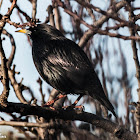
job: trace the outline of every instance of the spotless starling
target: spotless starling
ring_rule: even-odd
[[[116,116],[114,109],[112,105],[106,96],[103,89],[101,84],[93,68],[93,66],[87,56],[81,48],[74,42],[66,38],[60,31],[53,27],[47,24],[37,24],[37,25],[28,29],[24,29],[17,31],[20,32],[27,33],[30,37],[32,41],[32,54],[34,63],[39,73],[44,80],[54,88],[61,92],[61,93],[66,95],[69,94],[77,94],[81,96],[86,95],[88,95],[95,99],[96,99],[105,107],[109,110]]]

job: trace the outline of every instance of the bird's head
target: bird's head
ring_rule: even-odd
[[[44,36],[47,40],[47,38],[51,38],[62,37],[63,36],[64,37],[62,33],[58,30],[52,26],[51,26],[47,24],[37,24],[37,25],[33,27],[29,27],[28,29],[22,29],[15,32],[17,32],[24,33],[30,36],[32,40],[34,37],[39,37],[44,38]]]
[[[34,27],[29,27],[26,29],[24,28],[16,31],[14,32],[24,33],[30,36],[38,30],[40,29],[36,26],[32,26]]]

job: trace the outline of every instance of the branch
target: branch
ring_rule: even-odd
[[[22,115],[34,115],[45,118],[47,120],[54,118],[55,119],[61,119],[66,121],[67,120],[73,120],[71,121],[77,120],[89,123],[96,126],[101,128],[108,132],[112,133],[113,134],[117,137],[124,140],[136,140],[138,139],[138,135],[137,135],[122,127],[117,124],[114,123],[108,120],[102,118],[90,113],[78,111],[79,110],[65,110],[61,109],[59,110],[55,110],[55,111],[48,108],[44,108],[37,106],[32,106],[27,104],[17,103],[13,103],[9,102],[8,104],[7,102],[7,107],[3,106],[0,106],[0,111],[5,112],[12,113],[14,112],[19,113]]]
[[[19,99],[21,103],[27,103],[26,99],[23,97],[22,93],[22,89],[20,84],[18,84],[15,78],[15,64],[13,67],[13,70],[8,70],[9,80],[10,78],[11,84],[12,86],[18,99]]]
[[[12,13],[13,10],[16,4],[16,1],[18,0],[13,0],[12,4],[6,15],[4,15],[0,21],[0,31],[1,33],[4,26],[5,26],[6,20],[7,19],[9,18]]]
[[[76,0],[77,2],[78,3],[83,6],[90,9],[94,9],[95,11],[107,16],[108,13],[105,11],[100,9],[100,8],[93,5],[82,0]]]
[[[11,70],[12,69],[8,69],[8,76],[10,80],[12,86],[18,99],[21,101],[19,102],[26,104],[24,103],[28,103],[27,102],[23,96],[22,94],[23,88],[22,90],[23,85],[21,83],[17,83],[16,79],[15,78],[15,74],[19,74],[19,72],[15,72],[15,65],[13,65],[13,69]],[[0,75],[3,75],[2,67],[0,67]],[[30,88],[25,88],[28,89]]]
[[[4,0],[1,0],[0,4],[0,8],[1,8],[3,1]]]
[[[32,19],[35,20],[37,8],[37,0],[32,0]]]
[[[82,129],[74,128],[73,127],[62,124],[58,124],[54,123],[55,124],[49,123],[51,124],[47,123],[35,123],[29,122],[31,123],[27,122],[23,122],[11,121],[0,121],[0,125],[6,125],[16,127],[31,127],[33,129],[32,127],[36,127],[50,129],[54,129],[61,130],[66,132],[70,132],[78,134],[81,136],[86,136],[86,138],[91,139],[102,140],[100,139],[99,138],[88,131]]]
[[[61,31],[61,20],[60,11],[59,11],[57,3],[54,3],[54,12],[55,18],[55,22],[56,26],[55,24],[56,28],[57,29]]]
[[[16,48],[14,39],[12,35],[4,29],[3,29],[2,33],[8,36],[10,39],[12,47],[11,53],[8,59],[7,64],[7,66],[9,69],[12,64],[15,54],[15,52]]]
[[[49,21],[51,26],[55,27],[55,24],[53,12],[53,8],[50,4],[47,9],[49,18]]]
[[[85,33],[81,38],[79,42],[79,46],[83,48],[87,43],[90,38],[95,34],[94,31],[93,31],[90,29],[86,32]],[[114,7],[116,12],[118,12],[125,4],[126,6],[126,2],[123,0],[117,3],[117,4],[113,6],[113,8],[109,9],[106,13],[109,15],[113,15],[114,14]],[[98,28],[96,27],[101,27],[103,23],[109,19],[109,16],[103,15],[98,21],[94,22],[93,27]]]
[[[28,14],[22,11],[17,4],[15,6],[20,13],[25,17],[28,22],[32,21],[31,20],[30,16],[28,16]]]
[[[136,120],[136,133],[139,134],[140,132],[140,65],[138,56],[137,51],[136,42],[133,40],[131,40],[131,44],[133,52],[133,58],[135,63],[136,71],[136,76],[138,84],[138,90],[137,88],[138,98],[139,96],[138,102],[136,106],[135,114]],[[129,12],[129,20],[135,24],[134,17],[135,16],[131,7],[131,3],[129,2],[127,2],[127,4]],[[129,28],[130,34],[131,35],[135,36],[135,30],[134,32],[133,28]]]
[[[79,21],[83,24],[89,28],[89,29],[83,36],[80,40],[79,42],[79,46],[83,48],[91,37],[95,34],[97,33],[105,35],[110,35],[108,36],[120,38],[127,40],[129,39],[133,39],[137,40],[140,39],[140,38],[136,37],[138,38],[132,36],[132,37],[123,36],[118,34],[110,33],[103,30],[100,30],[99,32],[99,27],[101,27],[103,23],[109,19],[109,17],[111,17],[114,13],[114,7],[116,12],[120,9],[125,5],[126,5],[126,2],[124,0],[118,3],[106,12],[102,11],[98,8],[93,6],[93,5],[83,2],[79,0],[75,0],[78,2],[84,4],[84,6],[92,8],[95,10],[96,8],[96,10],[101,12],[105,14],[106,15],[104,15],[97,21],[93,23],[95,24],[91,25],[87,24],[84,20],[79,17],[76,13],[72,12],[72,10],[69,10],[64,3],[59,0],[57,0],[58,5],[63,8],[65,12],[72,16],[74,19]]]
[[[2,103],[6,102],[9,94],[9,85],[8,72],[8,68],[6,66],[6,59],[4,51],[2,47],[2,43],[0,38],[0,50],[1,64],[2,78],[2,83],[4,88],[2,94],[0,96],[0,103]]]
[[[6,59],[4,51],[2,47],[2,42],[0,38],[0,52],[1,60],[2,74],[3,78],[2,81],[4,89],[1,95],[0,96],[0,102],[2,103],[6,102],[9,94],[9,85],[8,72],[8,68],[6,66]],[[6,15],[2,17],[2,19],[0,21],[0,35],[1,37],[2,30],[5,25],[7,17],[8,18],[9,18],[13,10],[17,0],[13,0],[12,4]]]
[[[112,33],[105,30],[97,29],[93,32],[95,33],[98,33],[102,35],[107,35],[111,37],[113,37],[120,38],[126,40],[130,40],[139,41],[140,39],[140,37],[138,36],[136,36],[131,34],[131,36],[124,36],[120,34],[116,33]]]
[[[90,29],[89,32],[93,31],[92,32],[92,34],[96,34],[98,33],[102,35],[107,35],[111,37],[122,38],[120,39],[129,40],[138,40],[136,41],[140,40],[140,38],[138,35],[137,37],[133,35],[131,36],[124,36],[120,34],[116,33],[118,34],[109,32],[108,31],[99,29],[98,26],[96,27],[92,25],[87,24],[84,20],[80,18],[77,14],[66,8],[64,4],[62,2],[60,3],[59,1],[59,5],[64,8],[65,12],[67,13],[75,19],[75,21],[77,20],[81,22],[83,24]],[[132,23],[132,22],[129,23],[129,22],[124,21],[124,23],[121,23],[120,26],[125,26],[132,27],[132,25],[130,23]],[[140,30],[140,27],[139,26],[134,24],[133,29],[138,30]],[[87,40],[86,39],[87,35],[87,31],[85,34],[86,34],[85,37],[83,36],[84,37],[83,40],[89,41]],[[79,46],[81,46],[80,42],[79,41]],[[117,27],[118,29],[118,26]]]
[[[136,22],[138,20],[140,19],[140,14],[136,15],[135,16],[134,18]]]
[[[37,81],[37,82],[39,85],[39,90],[41,95],[42,101],[42,107],[45,103],[45,94],[43,94],[42,83],[42,79],[41,81],[40,76]]]

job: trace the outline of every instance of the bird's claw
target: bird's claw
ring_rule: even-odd
[[[54,104],[54,102],[56,101],[53,100],[49,101],[45,104],[46,106],[50,106]]]

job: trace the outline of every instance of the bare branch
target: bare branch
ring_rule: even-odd
[[[138,95],[139,99],[138,101],[139,103],[137,105],[135,114],[136,118],[136,133],[139,134],[140,132],[140,114],[139,116],[140,112],[140,103],[139,105],[140,101],[140,65],[138,56],[137,51],[136,42],[133,40],[131,40],[131,44],[133,52],[133,58],[135,63],[136,69],[136,76],[138,83],[138,88],[137,92],[138,90]],[[131,2],[127,2],[127,4],[129,12],[129,20],[134,23],[135,23],[134,19],[134,15],[133,11],[131,7]],[[130,35],[135,36],[135,32],[134,32],[133,28],[129,28],[130,34]]]
[[[15,6],[20,13],[25,16],[26,19],[29,23],[31,20],[31,19],[28,15],[28,14],[22,11],[17,4]]]
[[[17,113],[21,113],[21,115],[37,115],[37,116],[45,118],[47,120],[54,118],[66,120],[77,120],[86,122],[91,123],[91,124],[97,126],[95,127],[100,127],[106,131],[111,133],[117,137],[124,140],[137,140],[138,138],[138,136],[137,135],[122,127],[117,124],[114,123],[110,121],[99,117],[95,115],[90,113],[73,110],[61,110],[63,109],[53,111],[53,110],[36,106],[26,105],[28,104],[16,103],[9,103],[11,102],[7,103],[7,107],[1,106],[0,105],[0,110],[3,112],[7,112],[11,113],[15,112]]]
[[[90,28],[86,33],[85,31],[85,33],[82,38],[81,38],[79,42],[79,46],[83,48],[87,43],[90,38],[95,34]],[[108,10],[107,13],[107,14],[112,15],[114,13],[114,9],[113,9],[115,6],[115,11],[118,12],[125,4],[126,6],[126,2],[123,0],[119,2],[115,5],[114,6],[114,7]],[[110,18],[104,15],[100,18],[100,19],[95,22],[94,21],[93,27],[97,27],[95,28],[100,27],[101,27],[103,23],[109,19]]]
[[[49,129],[53,129],[62,130],[66,132],[70,132],[78,134],[82,136],[86,136],[88,140],[89,139],[96,140],[101,140],[101,139],[89,132],[85,130],[80,129],[71,127],[63,124],[62,126],[62,124],[58,124],[54,123],[55,124],[49,123],[51,124],[47,123],[33,123],[25,122],[9,121],[0,121],[0,125],[6,125],[16,127],[22,126],[23,127],[37,127]]]
[[[48,12],[50,25],[55,27],[54,17],[53,12],[53,8],[50,4],[47,9]]]
[[[0,8],[1,8],[3,1],[4,0],[1,0],[0,4]]]
[[[55,6],[54,11],[55,18],[56,28],[59,30],[61,30],[60,26],[61,28],[61,18],[60,14],[57,3],[54,3]]]
[[[35,20],[36,14],[37,2],[37,0],[32,0],[32,19]]]
[[[6,59],[4,51],[2,47],[2,43],[0,38],[0,49],[1,63],[1,67],[3,79],[2,80],[3,85],[4,89],[1,95],[0,96],[0,101],[2,104],[7,101],[7,100],[9,93],[9,84],[8,73],[8,69],[6,65]],[[0,21],[0,35],[1,35],[3,27],[5,26],[6,21],[7,17],[8,19],[12,13],[13,10],[17,0],[13,0],[12,4],[6,15],[2,17],[2,19]]]
[[[7,66],[9,69],[12,64],[15,54],[16,46],[15,47],[15,42],[13,36],[4,29],[3,29],[2,33],[8,36],[10,39],[12,46],[11,54],[10,55],[7,62]]]
[[[12,4],[6,15],[4,15],[0,21],[0,31],[1,33],[4,26],[5,26],[6,20],[7,19],[9,18],[12,13],[13,10],[16,4],[16,1],[18,0],[13,0]]]
[[[9,84],[8,73],[8,69],[6,65],[6,61],[7,63],[4,51],[2,47],[2,43],[0,38],[0,51],[1,63],[2,77],[2,81],[4,89],[3,90],[2,94],[0,96],[0,103],[2,103],[2,104],[6,102],[9,94]]]
[[[18,84],[15,78],[15,67],[14,65],[13,70],[8,70],[8,74],[11,82],[11,84],[15,92],[17,97],[20,101],[22,103],[27,103],[27,102],[23,96],[22,94],[22,90],[20,84]]]
[[[42,105],[46,104],[45,103],[45,98],[44,100],[45,95],[43,93],[42,85],[42,81],[39,77],[37,81],[37,82],[39,85],[40,86],[39,89],[42,99]]]

